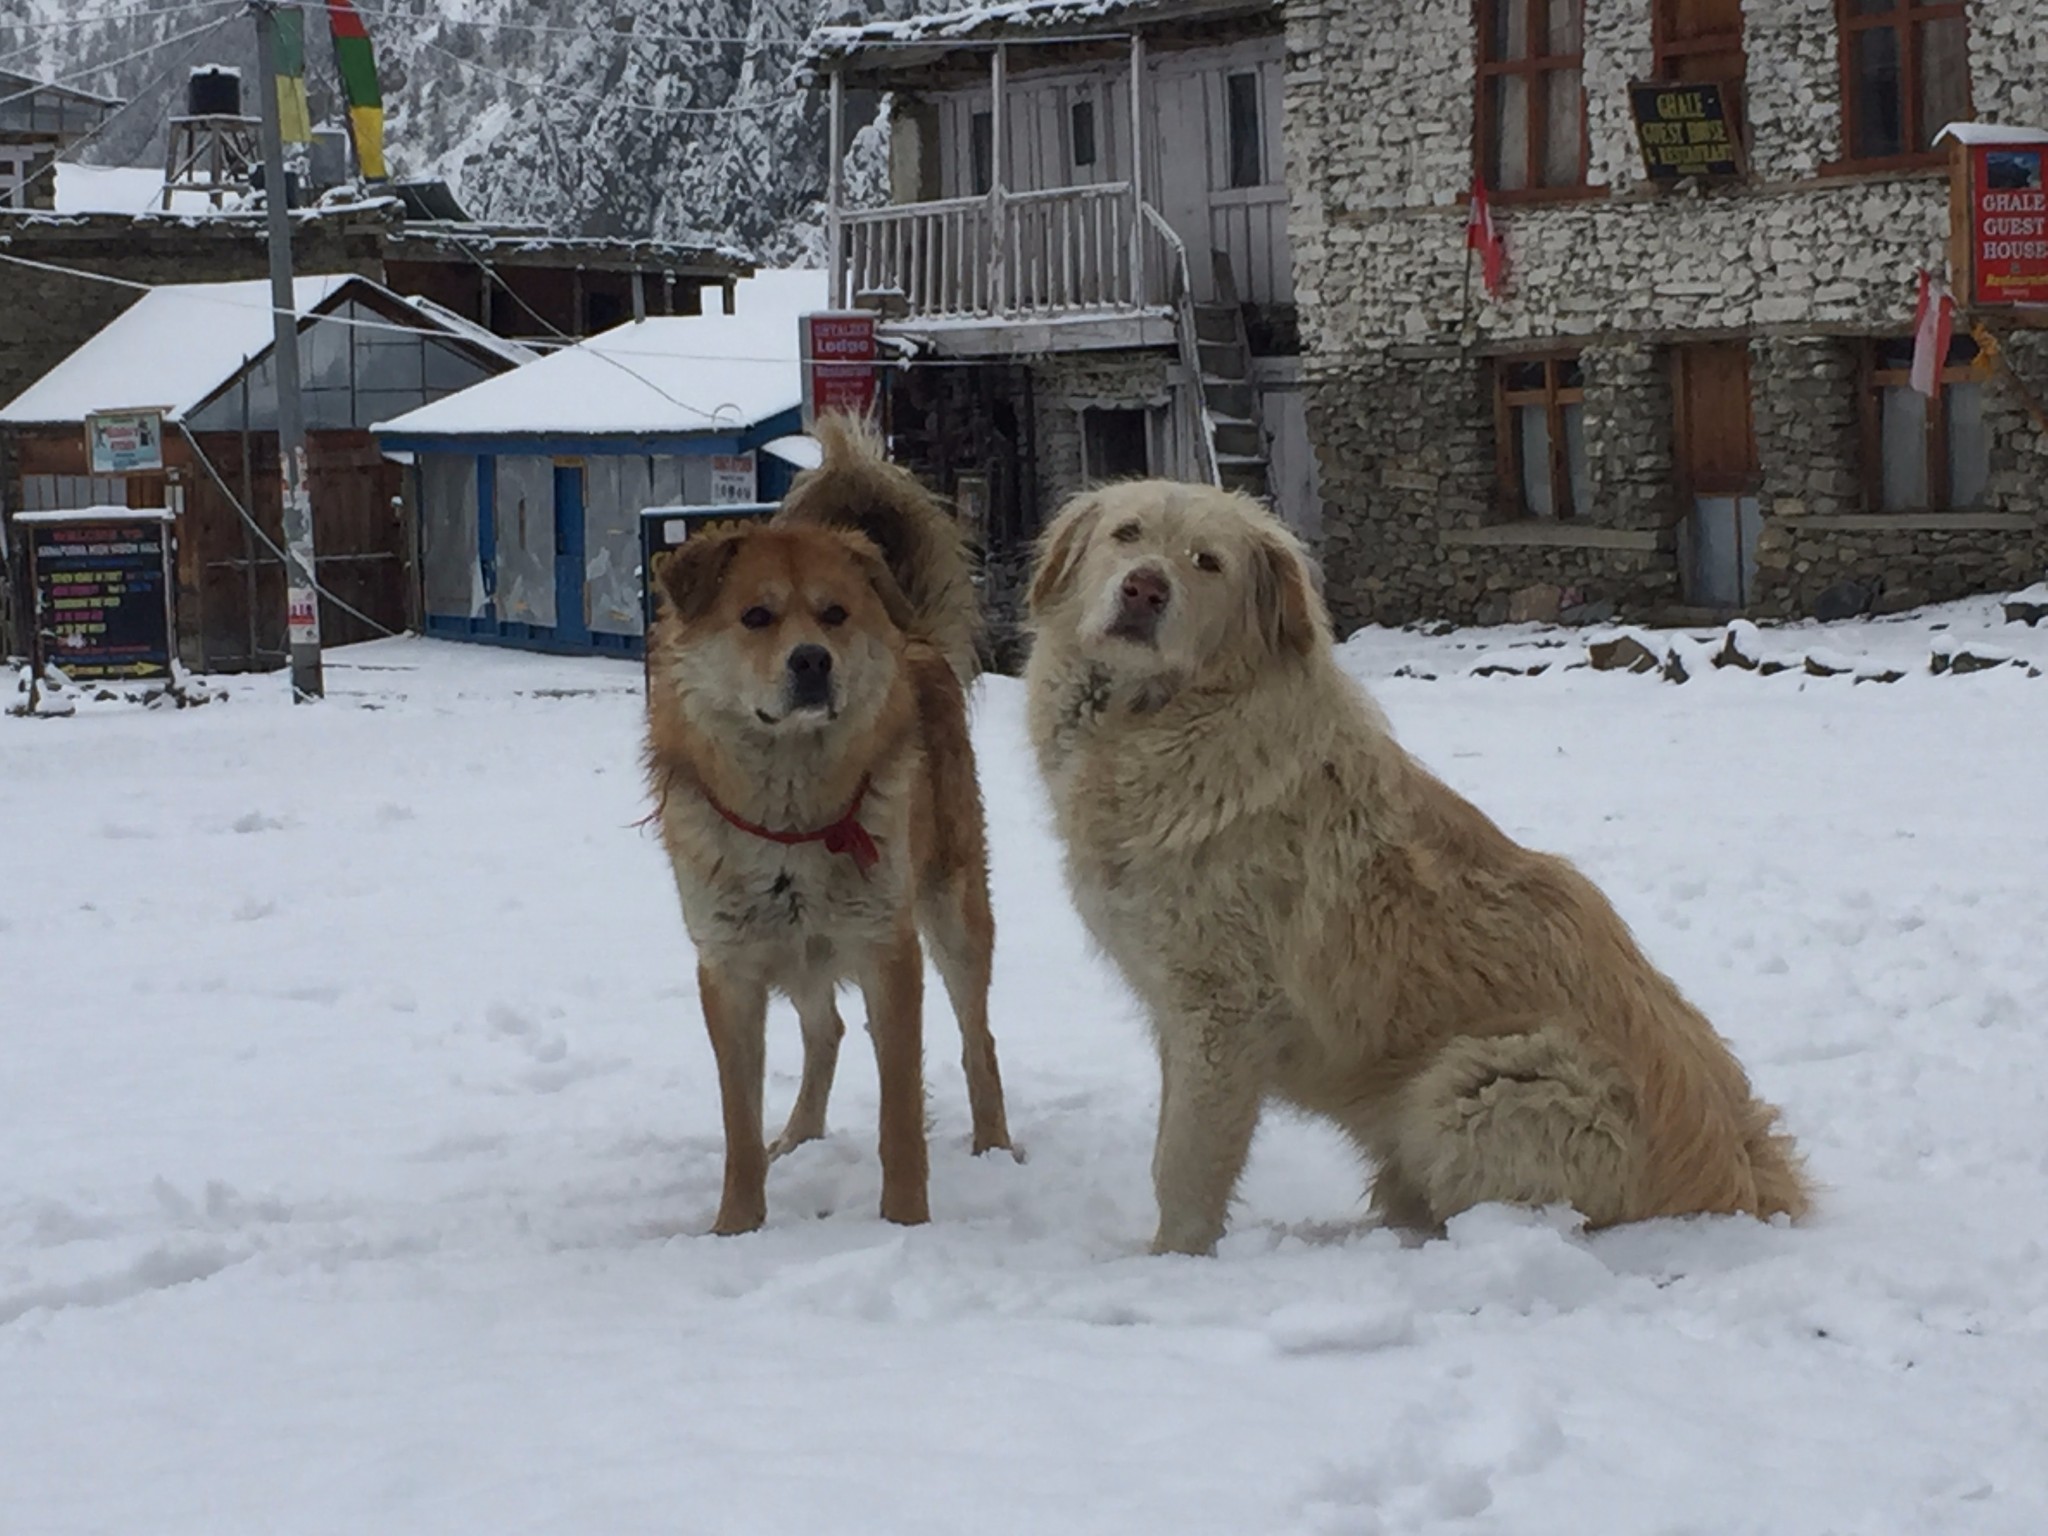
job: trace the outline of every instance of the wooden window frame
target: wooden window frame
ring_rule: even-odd
[[[1853,38],[1861,33],[1882,28],[1897,30],[1903,140],[1910,144],[1920,140],[1921,85],[1918,29],[1923,23],[1961,19],[1965,29],[1965,114],[1974,113],[1974,81],[1968,67],[1968,6],[1965,0],[1937,0],[1937,4],[1914,0],[1894,0],[1889,10],[1857,15],[1853,0],[1835,0],[1841,105],[1842,157],[1822,169],[1836,175],[1939,168],[1948,166],[1947,151],[1933,147],[1885,156],[1859,157],[1856,152],[1859,124],[1859,101],[1855,85]]]
[[[1872,339],[1861,346],[1858,368],[1864,503],[1868,513],[1885,513],[1883,489],[1884,475],[1883,390],[1910,387],[1911,367],[1880,367],[1878,350],[1886,342]],[[1982,382],[1982,374],[1976,361],[1945,364],[1938,374],[1938,389],[1926,404],[1925,476],[1928,492],[1926,507],[1898,509],[1901,513],[1925,512],[1931,514],[1965,513],[1982,508],[1959,508],[1949,505],[1951,479],[1947,392],[1951,385]]]
[[[1511,189],[1488,185],[1490,197],[1498,203],[1526,203],[1579,200],[1603,196],[1607,189],[1590,185],[1590,116],[1584,84],[1584,34],[1587,0],[1474,0],[1476,79],[1474,165],[1481,179],[1487,176],[1489,149],[1498,126],[1491,104],[1493,80],[1520,75],[1528,81],[1527,187]],[[1539,183],[1547,134],[1548,91],[1541,89],[1545,75],[1567,69],[1577,70],[1581,81],[1578,100],[1579,140],[1577,181],[1554,186]],[[1534,54],[1517,60],[1491,60],[1492,20],[1501,6],[1521,6],[1526,10],[1525,31],[1530,40],[1549,37],[1549,6],[1560,3],[1579,6],[1580,49],[1570,54]]]
[[[1491,384],[1494,398],[1497,483],[1504,508],[1512,520],[1541,520],[1563,523],[1581,520],[1590,509],[1578,506],[1571,478],[1564,410],[1570,404],[1584,408],[1583,363],[1580,352],[1565,350],[1532,354],[1503,355],[1491,359]],[[1547,432],[1552,515],[1546,520],[1529,508],[1524,494],[1518,410],[1533,406],[1543,407]],[[1507,381],[1511,368],[1539,364],[1543,369],[1543,385],[1534,389],[1513,389]],[[1569,386],[1561,383],[1564,368],[1571,365],[1581,368],[1581,383]]]
[[[1674,37],[1672,10],[1679,0],[1654,0],[1652,12],[1653,79],[1660,82],[1696,83],[1693,76],[1682,72],[1686,61],[1699,57],[1728,56],[1734,65],[1730,71],[1707,77],[1723,87],[1726,107],[1730,117],[1730,131],[1745,153],[1747,148],[1746,118],[1743,103],[1747,82],[1746,26],[1742,10],[1738,6],[1734,29],[1693,38]]]

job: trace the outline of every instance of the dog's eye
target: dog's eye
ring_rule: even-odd
[[[1141,525],[1134,520],[1121,525],[1114,530],[1113,537],[1117,542],[1124,543],[1135,542],[1141,535]]]
[[[765,607],[757,605],[744,610],[740,616],[740,621],[744,627],[751,629],[763,629],[774,622],[774,616],[770,610]]]
[[[848,617],[847,611],[841,606],[834,604],[823,610],[819,615],[820,622],[827,627],[837,627],[844,623]]]
[[[1220,573],[1222,569],[1222,563],[1218,557],[1209,551],[1196,551],[1193,557],[1193,562],[1198,570],[1208,573]]]

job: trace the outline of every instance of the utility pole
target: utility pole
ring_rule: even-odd
[[[323,697],[314,531],[309,493],[292,261],[289,200],[277,82],[276,0],[248,0],[257,35],[265,196],[274,328],[273,370],[276,382],[291,679],[294,702],[306,702]]]

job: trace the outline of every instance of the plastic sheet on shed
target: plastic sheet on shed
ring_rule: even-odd
[[[550,457],[506,456],[497,459],[493,509],[496,543],[498,617],[503,621],[552,628],[558,620],[556,608],[554,466]]]

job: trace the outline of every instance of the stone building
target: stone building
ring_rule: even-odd
[[[1311,434],[1319,457],[1326,578],[1339,623],[1752,613],[1771,617],[1882,610],[2029,582],[2048,562],[2048,334],[2009,314],[1964,315],[1932,402],[1906,387],[1918,268],[1942,269],[1951,236],[1950,150],[1934,141],[1949,121],[2048,125],[2048,16],[2031,0],[1482,0],[1460,7],[1419,0],[1295,0],[1287,6],[1287,123],[1292,241]],[[1651,178],[1629,88],[1643,81],[1716,85],[1743,160],[1735,175]],[[1509,251],[1505,288],[1490,297],[1464,247],[1468,196],[1478,173]],[[1998,345],[1980,351],[1971,321],[1987,324]]]

